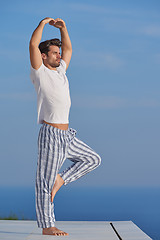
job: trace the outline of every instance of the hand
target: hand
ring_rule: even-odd
[[[43,21],[42,19],[40,23],[43,23],[46,24],[56,20],[52,19],[54,18],[47,17],[43,19]]]
[[[57,28],[61,29],[65,27],[65,23],[62,19],[58,18],[54,20],[53,18],[49,23],[51,25]]]

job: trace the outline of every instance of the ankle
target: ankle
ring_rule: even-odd
[[[54,230],[57,228],[55,227],[50,227],[48,228],[44,228],[41,230],[45,231]]]

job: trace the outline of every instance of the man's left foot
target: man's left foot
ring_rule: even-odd
[[[51,228],[43,228],[42,234],[45,235],[51,235],[60,236],[64,236],[69,235],[69,234],[63,231],[58,229],[59,228],[53,227],[49,227]]]

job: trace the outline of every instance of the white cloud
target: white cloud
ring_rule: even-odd
[[[160,64],[160,53],[158,53],[154,55],[154,59],[156,63]]]
[[[152,108],[156,107],[160,107],[160,101],[155,99],[139,99],[141,100],[136,100],[135,102],[135,106],[140,107],[150,107],[148,108],[152,107],[150,108],[154,107]]]
[[[69,4],[69,7],[75,11],[85,12],[90,13],[102,15],[102,14],[107,15],[124,16],[136,17],[140,17],[144,16],[148,18],[148,17],[152,17],[156,18],[157,16],[159,19],[159,12],[151,9],[149,10],[144,9],[140,8],[126,8],[114,5],[114,7],[108,7],[107,5],[107,1],[105,6],[102,6],[100,2],[96,5],[85,3],[77,3],[73,2]]]
[[[156,37],[160,37],[160,26],[158,25],[150,25],[145,27],[141,30],[142,32],[143,33],[149,36]]]
[[[131,99],[123,98],[115,96],[82,96],[78,95],[80,96],[73,96],[72,99],[72,103],[73,107],[87,109],[101,109],[105,110],[110,109],[129,108],[145,108],[151,108],[160,107],[160,101],[156,99]]]
[[[109,32],[122,34],[139,35],[143,34],[151,36],[160,36],[160,25],[151,25],[151,20],[152,22],[154,18],[155,20],[156,18],[157,24],[159,23],[159,15],[158,11],[150,9],[150,10],[138,8],[129,8],[131,7],[126,8],[120,7],[115,5],[114,7],[107,7],[107,3],[104,7],[102,4],[96,4],[98,5],[83,3],[71,3],[70,6],[75,12],[79,13],[83,13],[83,12],[88,14],[87,19],[90,19],[90,23],[93,24],[89,27],[96,27],[98,26],[101,30],[101,32],[105,32],[109,33]],[[85,18],[81,18],[80,20],[84,24],[86,20]],[[95,22],[93,22],[93,19],[95,19]],[[147,22],[148,26],[145,26]]]
[[[92,95],[88,96],[84,95],[73,95],[72,98],[72,106],[77,108],[90,109],[111,109],[128,108],[143,107],[147,107],[151,108],[160,107],[160,101],[156,99],[129,99],[121,97],[115,96],[108,96]],[[11,100],[16,101],[14,100],[23,101],[36,101],[35,93],[33,92],[21,92],[23,93],[16,92],[18,93],[15,92],[11,93],[0,93],[0,99],[3,100]]]
[[[123,99],[117,97],[111,96],[73,96],[73,106],[76,107],[99,109],[109,109],[122,107],[126,105],[126,101]]]
[[[19,13],[24,15],[34,16],[34,18],[40,17],[44,17],[49,16],[49,17],[53,16],[60,17],[55,15],[64,14],[68,15],[69,8],[68,6],[68,2],[64,0],[54,2],[53,0],[51,4],[51,2],[50,0],[40,1],[35,1],[29,0],[27,1],[11,1],[11,3],[10,4],[6,4],[7,7],[7,11],[10,13],[18,14]],[[35,19],[31,18],[32,22],[34,22],[34,20]]]
[[[112,54],[104,54],[104,63],[108,68],[115,69],[119,68],[123,66],[124,66],[124,61],[118,57]]]
[[[133,8],[132,10],[126,9],[126,10],[118,8],[112,8],[105,6],[96,5],[84,3],[71,3],[70,6],[74,11],[81,11],[90,13],[103,14],[120,15],[133,15],[133,13],[135,14],[136,12],[133,12]]]
[[[90,96],[82,95],[73,95],[72,98],[72,106],[77,108],[90,109],[104,109],[102,110],[109,109],[129,108],[142,107],[147,107],[151,108],[160,107],[160,101],[156,99],[129,99],[121,97],[115,96],[106,96],[94,95]],[[0,99],[2,100],[17,101],[15,100],[22,101],[36,101],[35,93],[33,92],[21,92],[23,93],[16,92],[18,93],[15,92],[11,93],[0,93]]]
[[[113,70],[119,69],[120,68],[124,66],[125,64],[124,60],[123,60],[119,57],[112,53],[108,53],[94,52],[82,50],[76,50],[74,51],[76,54],[73,53],[73,60],[74,58],[73,65],[74,65],[89,66],[101,68],[107,68]]]
[[[20,62],[23,61],[23,62],[29,59],[29,51],[24,51],[27,49],[20,50],[22,49],[18,49],[18,46],[15,50],[11,48],[5,49],[1,46],[0,49],[1,54],[1,58],[3,58],[3,60],[16,62]]]
[[[27,101],[34,101],[35,99],[35,98],[34,94],[30,92],[19,93],[13,92],[15,93],[0,93],[0,99],[5,100],[12,100]]]

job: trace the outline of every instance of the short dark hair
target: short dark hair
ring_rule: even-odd
[[[55,38],[53,39],[47,40],[42,42],[39,44],[39,48],[41,53],[45,53],[48,57],[49,47],[52,45],[54,45],[59,47],[60,48],[62,44],[62,43],[59,39]]]

